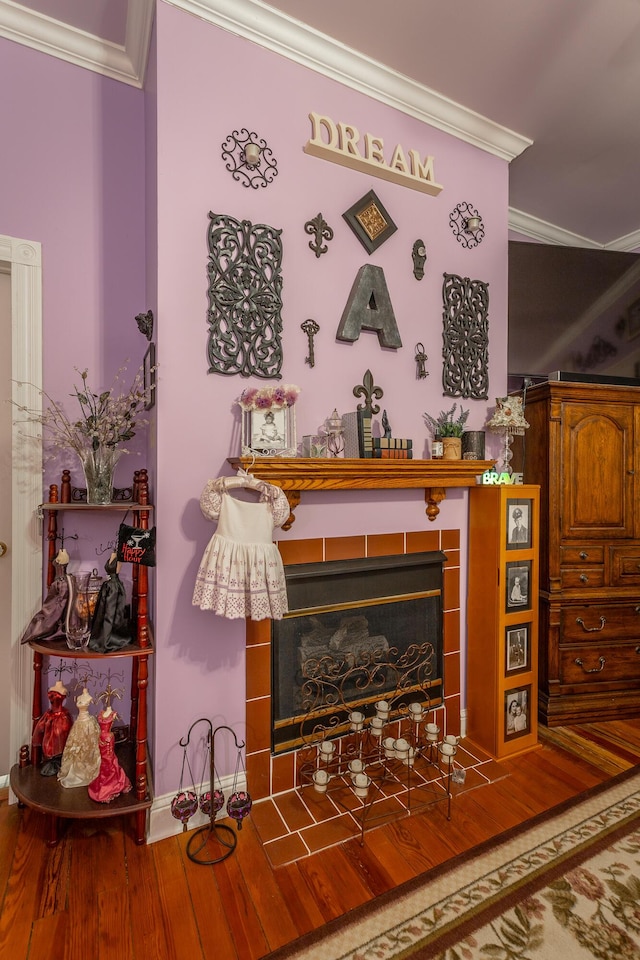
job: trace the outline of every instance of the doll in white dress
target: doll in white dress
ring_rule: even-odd
[[[273,543],[273,529],[284,524],[290,513],[287,497],[280,488],[247,475],[209,480],[202,493],[200,503],[204,516],[219,523],[204,553],[197,575],[192,604],[230,619],[249,617],[257,621],[266,618],[281,619],[288,609],[283,563],[277,545]],[[259,498],[256,502],[237,499],[231,492],[240,487],[258,492]]]
[[[94,701],[86,687],[76,699],[78,715],[69,733],[62,756],[62,762],[57,776],[61,786],[69,788],[73,787],[86,786],[96,778],[99,772],[101,760],[99,745],[100,730],[97,720],[89,711],[89,705]]]

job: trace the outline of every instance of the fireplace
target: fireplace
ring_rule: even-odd
[[[441,617],[442,632],[441,655],[441,706],[436,708],[438,724],[449,733],[460,734],[460,619],[460,531],[456,529],[422,530],[415,531],[325,538],[280,540],[279,547],[286,569],[291,565],[322,564],[330,565],[339,560],[357,561],[373,557],[378,563],[382,557],[419,554],[440,551],[446,556],[442,572]],[[254,800],[285,793],[297,785],[296,749],[287,749],[274,753],[272,745],[273,710],[271,621],[246,621],[246,759],[247,777]]]
[[[379,697],[389,701],[393,715],[397,716],[418,698],[430,710],[442,704],[442,572],[446,556],[440,550],[408,554],[290,565],[285,568],[290,612],[283,620],[272,622],[272,753],[276,754],[298,748],[321,735],[335,737],[347,731],[349,711],[357,709],[369,714]]]

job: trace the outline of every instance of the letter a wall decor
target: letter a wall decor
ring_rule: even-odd
[[[282,252],[281,231],[265,224],[255,224],[210,212],[208,232],[208,307],[207,318],[210,329],[208,337],[207,352],[210,373],[280,379],[282,362],[281,273]]]
[[[443,391],[446,396],[480,399],[488,399],[488,310],[489,300],[488,283],[445,273],[443,287]]]
[[[342,315],[336,336],[339,341],[354,342],[359,338],[361,329],[376,330],[381,346],[395,349],[400,348],[402,344],[389,294],[383,268],[366,263],[358,272]]]

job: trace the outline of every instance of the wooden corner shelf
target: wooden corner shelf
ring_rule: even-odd
[[[234,469],[242,468],[257,477],[280,487],[287,497],[291,511],[289,519],[281,526],[287,531],[295,520],[294,512],[299,503],[302,490],[344,490],[424,488],[427,519],[434,521],[439,512],[439,504],[446,498],[446,488],[464,488],[476,486],[477,476],[494,467],[494,461],[466,460],[393,460],[326,458],[262,458],[240,457],[227,459]]]

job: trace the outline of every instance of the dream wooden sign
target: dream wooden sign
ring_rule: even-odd
[[[405,151],[399,143],[391,150],[385,150],[383,138],[366,133],[362,137],[355,126],[341,122],[336,123],[329,117],[310,112],[312,135],[302,150],[306,153],[431,195],[436,197],[444,188],[435,181],[433,156],[428,156],[423,160],[419,152],[413,148]]]

